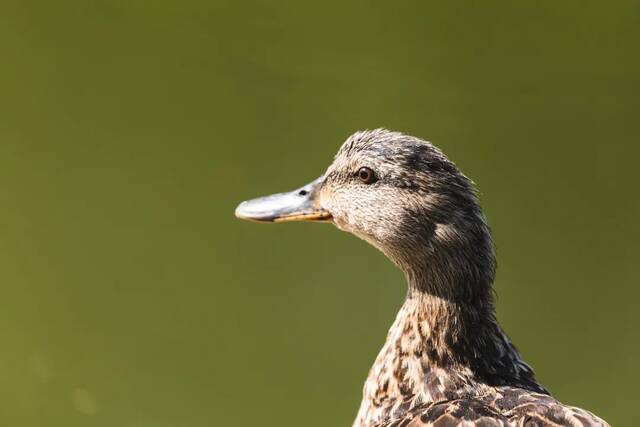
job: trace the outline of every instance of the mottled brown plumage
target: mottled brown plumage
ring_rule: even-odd
[[[331,222],[341,229],[353,233],[378,248],[405,273],[408,285],[407,297],[365,382],[362,401],[353,427],[437,426],[608,426],[605,422],[589,412],[561,404],[542,386],[496,321],[492,293],[496,265],[492,239],[472,184],[444,154],[430,143],[399,133],[378,129],[354,134],[343,145],[325,174],[309,185],[294,191],[245,202],[235,211],[239,217],[259,221],[305,220]]]

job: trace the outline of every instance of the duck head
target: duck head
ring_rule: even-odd
[[[412,289],[435,292],[450,298],[473,298],[478,292],[488,288],[493,280],[495,264],[490,234],[480,208],[473,184],[438,148],[419,138],[383,129],[355,133],[344,142],[325,174],[311,183],[293,191],[259,198],[241,203],[236,210],[236,217],[261,222],[276,222],[299,221],[328,222],[367,241],[380,250],[405,272]]]

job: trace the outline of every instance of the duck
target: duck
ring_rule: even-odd
[[[234,213],[238,218],[263,223],[300,221],[329,223],[366,241],[378,249],[403,272],[407,283],[406,297],[364,384],[362,400],[352,427],[501,426],[610,426],[606,422],[589,411],[561,403],[537,380],[533,370],[524,360],[497,320],[492,286],[496,270],[496,256],[489,226],[481,208],[475,184],[433,144],[417,137],[381,128],[356,132],[343,143],[325,173],[311,183],[292,191],[240,202]]]

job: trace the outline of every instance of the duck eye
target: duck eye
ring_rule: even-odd
[[[368,184],[375,182],[376,178],[374,172],[370,168],[366,167],[362,167],[358,170],[357,175],[358,177],[363,183]]]

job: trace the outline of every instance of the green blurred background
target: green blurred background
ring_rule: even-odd
[[[499,319],[543,381],[561,400],[591,409],[617,427],[640,424],[636,405],[640,350],[638,313],[640,244],[638,170],[640,123],[640,5],[638,1],[452,2],[288,2],[67,0],[3,2],[0,8],[0,286],[0,424],[4,426],[183,427],[237,425],[288,426],[348,426],[354,418],[365,376],[404,297],[403,276],[373,248],[327,225],[259,226],[234,219],[233,210],[241,200],[302,185],[322,173],[343,140],[354,130],[384,126],[435,141],[478,184],[499,251],[498,302]]]

